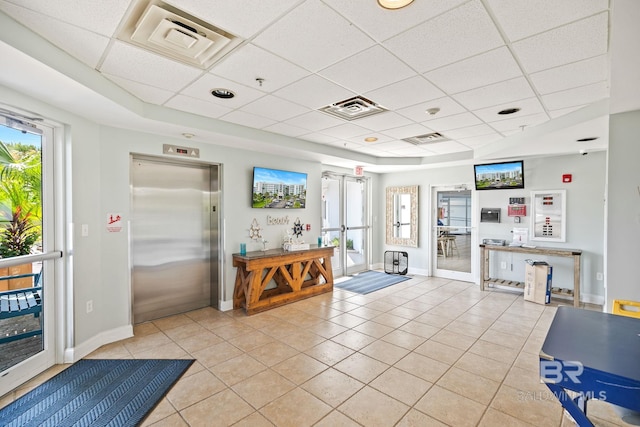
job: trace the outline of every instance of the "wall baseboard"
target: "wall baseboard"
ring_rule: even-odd
[[[605,305],[605,301],[604,296],[597,295],[593,294],[581,294],[580,296],[581,302],[586,303],[587,303],[604,306]]]
[[[415,275],[428,276],[428,270],[425,269],[409,268],[407,274],[411,275]]]
[[[233,310],[233,300],[229,300],[231,301],[219,301],[219,310],[222,311],[229,311]]]
[[[74,347],[65,349],[63,359],[64,357],[64,363],[74,363],[102,346],[113,342],[132,337],[133,335],[133,325],[127,325],[121,327],[102,332],[85,341]]]

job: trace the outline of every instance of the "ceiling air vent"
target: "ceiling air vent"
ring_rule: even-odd
[[[386,109],[363,97],[358,96],[342,101],[338,102],[320,109],[321,111],[348,121],[350,121],[358,119],[387,111]]]
[[[178,61],[204,69],[208,68],[219,58],[242,41],[232,35],[178,9],[156,0],[151,2],[141,1],[134,7],[118,37],[122,40]]]
[[[437,132],[426,134],[407,138],[401,139],[414,145],[419,145],[430,144],[449,140],[448,138]]]

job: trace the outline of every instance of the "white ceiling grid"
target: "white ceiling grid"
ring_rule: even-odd
[[[318,143],[344,148],[379,157],[424,157],[469,152],[608,97],[609,1],[597,0],[417,0],[403,10],[391,11],[379,7],[374,0],[168,0],[164,2],[243,39],[243,43],[206,71],[169,59],[116,39],[117,32],[135,1],[67,0],[0,0],[0,10],[145,102]],[[316,111],[320,108],[358,95],[363,96],[390,111],[348,122]],[[417,147],[401,139],[436,131],[451,140]],[[214,88],[226,88],[236,93],[234,99],[217,99],[209,93]],[[514,107],[521,111],[509,116],[497,115],[499,110]],[[431,116],[425,110],[439,107],[439,112]],[[373,143],[363,142],[366,137],[379,138]]]

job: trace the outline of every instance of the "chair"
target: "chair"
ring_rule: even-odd
[[[0,319],[5,319],[32,314],[40,320],[40,329],[22,333],[0,337],[0,344],[6,343],[42,334],[42,320],[39,315],[42,311],[42,293],[41,272],[12,276],[8,276],[0,277],[0,280],[7,280],[32,276],[34,278],[33,287],[3,292],[0,292]]]
[[[458,258],[460,256],[456,241],[456,236],[451,235],[447,235],[446,238],[447,242],[446,245],[448,252],[449,250],[449,255],[453,256],[453,251],[455,250],[457,254]]]

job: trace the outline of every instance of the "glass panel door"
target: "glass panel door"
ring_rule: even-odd
[[[434,209],[433,221],[432,258],[433,276],[472,282],[473,276],[472,247],[476,246],[476,239],[475,230],[472,226],[473,203],[471,190],[457,187],[432,187],[432,205]]]
[[[367,246],[368,225],[366,213],[366,181],[362,179],[350,177],[345,177],[345,194],[346,230],[346,242],[345,246],[346,254],[346,274],[351,275],[366,270],[368,265],[367,252],[366,250]]]
[[[51,166],[52,162],[51,148],[53,132],[51,128],[35,125],[21,119],[0,115],[0,257],[3,261],[0,266],[0,357],[0,372],[3,378],[0,395],[4,394],[23,381],[52,365],[54,361],[54,335],[52,293],[53,287],[45,278],[53,279],[52,270],[54,261],[45,256],[37,256],[47,252],[47,248],[53,248],[53,227],[46,227],[52,223],[53,190]]]
[[[322,177],[322,235],[324,244],[336,247],[332,261],[333,272],[335,277],[353,274],[367,269],[369,264],[368,259],[368,240],[369,230],[367,210],[367,185],[368,181],[364,178],[349,177],[327,173]]]

